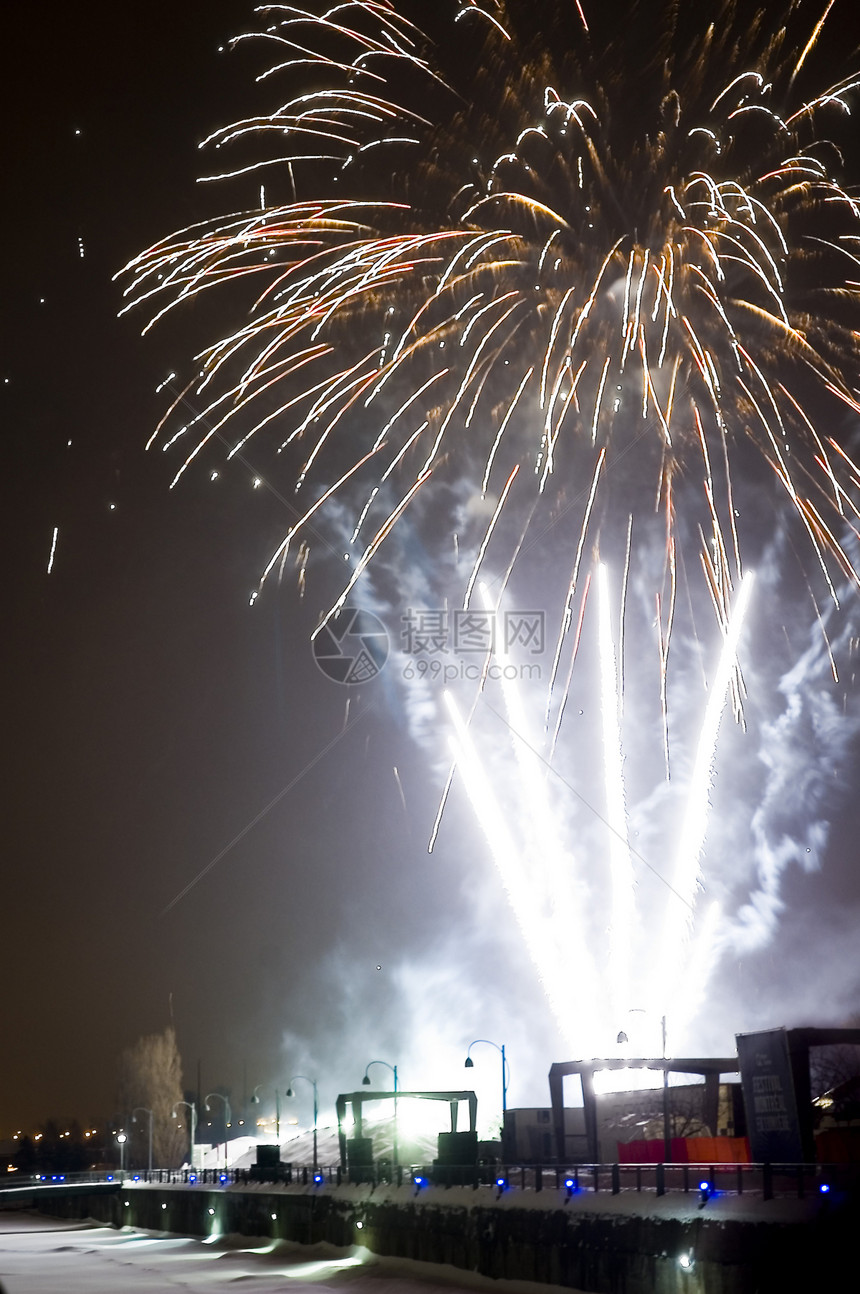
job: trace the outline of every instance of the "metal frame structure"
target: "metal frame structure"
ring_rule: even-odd
[[[347,1168],[347,1138],[343,1128],[347,1106],[351,1106],[354,1121],[356,1138],[363,1136],[363,1105],[367,1101],[417,1099],[446,1101],[450,1108],[451,1132],[457,1132],[459,1105],[464,1100],[469,1106],[470,1132],[476,1132],[477,1096],[473,1091],[360,1091],[337,1095],[336,1110],[341,1163],[343,1168]]]
[[[549,1070],[550,1097],[557,1162],[565,1163],[567,1159],[565,1137],[563,1079],[570,1075],[579,1075],[581,1083],[583,1100],[586,1143],[586,1162],[595,1163],[599,1161],[599,1145],[596,1095],[594,1089],[594,1075],[596,1071],[641,1068],[662,1072],[666,1078],[670,1072],[701,1075],[705,1082],[704,1106],[706,1123],[716,1127],[720,1075],[739,1073],[737,1056],[717,1058],[604,1058],[554,1063]],[[664,1108],[664,1141],[668,1135],[668,1110]]]

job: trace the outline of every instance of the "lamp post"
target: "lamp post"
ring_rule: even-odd
[[[671,1162],[671,1133],[669,1099],[668,1070],[664,1064],[663,1071],[663,1113],[664,1135],[664,1154],[665,1162]],[[662,1052],[664,1063],[667,1059],[666,1028],[666,1018],[664,1014],[661,1019],[662,1043]]]
[[[477,1039],[470,1043],[468,1048],[464,1068],[471,1068],[475,1066],[470,1054],[472,1047],[478,1044],[492,1045],[501,1054],[502,1088],[502,1135],[504,1140],[505,1130],[505,1119],[507,1107],[507,1092],[509,1067],[506,1059],[505,1046],[486,1039]]]
[[[228,1166],[228,1130],[231,1126],[231,1108],[229,1100],[223,1093],[214,1092],[208,1094],[205,1098],[205,1109],[207,1113],[212,1112],[209,1103],[210,1098],[217,1097],[223,1101],[225,1108],[225,1137],[224,1146],[225,1170]]]
[[[292,1098],[294,1094],[292,1084],[296,1080],[301,1079],[310,1083],[313,1090],[313,1171],[315,1176],[318,1169],[318,1089],[316,1081],[303,1075],[295,1075],[290,1078],[286,1098]]]
[[[146,1107],[135,1107],[131,1116],[131,1121],[136,1124],[138,1111],[147,1114],[149,1118],[148,1143],[148,1171],[151,1172],[153,1165],[152,1161],[153,1153],[153,1110]]]
[[[127,1134],[123,1131],[121,1131],[116,1134],[116,1140],[120,1148],[120,1173],[123,1174],[125,1169],[125,1147],[127,1140]]]
[[[251,1098],[251,1103],[259,1105],[261,1101],[258,1094],[263,1087],[270,1087],[274,1094],[276,1121],[276,1139],[280,1147],[280,1095],[277,1087],[272,1085],[262,1083],[255,1086]]]
[[[664,1063],[662,1074],[662,1107],[663,1123],[664,1163],[671,1163],[671,1129],[668,1076],[668,1070]],[[667,1060],[667,1021],[665,1013],[661,1018],[662,1060]],[[626,1032],[622,1030],[618,1033],[616,1041],[620,1045],[629,1042]],[[643,1008],[630,1008],[627,1013],[637,1013],[648,1014]]]
[[[396,1168],[398,1164],[397,1106],[398,1078],[397,1066],[381,1060],[372,1060],[366,1067],[364,1076],[362,1080],[363,1085],[370,1086],[369,1068],[376,1064],[380,1064],[391,1070],[393,1074],[394,1108],[393,1131],[393,1163]]]
[[[197,1120],[197,1114],[196,1105],[194,1101],[189,1102],[184,1100],[179,1100],[173,1108],[171,1115],[172,1118],[177,1118],[177,1111],[179,1106],[184,1106],[189,1109],[191,1118],[190,1129],[190,1153],[189,1157],[191,1168],[195,1167],[194,1157],[195,1151]]]

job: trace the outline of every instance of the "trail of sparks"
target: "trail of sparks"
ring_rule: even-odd
[[[58,532],[58,527],[54,527],[53,530],[49,557],[47,565],[47,574],[51,574],[53,569],[59,530]]]
[[[518,848],[505,823],[505,816],[484,769],[469,731],[451,694],[446,691],[445,700],[454,728],[451,749],[478,821],[484,833],[522,935],[558,1024],[569,1045],[574,1046],[580,1030],[571,1028],[572,1005],[564,971],[565,967],[554,953],[554,941],[546,941],[547,922],[538,902],[533,880],[523,866]],[[589,1013],[595,999],[584,984],[577,993],[577,1008]]]
[[[457,37],[431,39],[414,20],[411,0],[388,4],[351,0],[335,12],[311,7],[266,8],[267,28],[240,38],[276,54],[260,81],[277,74],[288,86],[286,102],[213,132],[203,144],[218,151],[253,141],[273,154],[224,174],[273,165],[348,184],[348,191],[276,204],[270,186],[253,191],[262,208],[184,230],[137,256],[126,269],[128,306],[152,305],[156,319],[203,292],[246,283],[253,291],[246,322],[201,353],[195,391],[207,403],[193,423],[211,427],[187,451],[179,475],[213,442],[212,427],[236,426],[240,445],[273,423],[295,420],[285,445],[313,439],[296,479],[321,472],[330,499],[357,486],[353,472],[322,465],[389,389],[398,391],[385,437],[353,457],[356,471],[377,481],[361,511],[382,534],[394,514],[382,488],[396,466],[407,478],[401,497],[429,488],[428,472],[466,441],[485,493],[529,465],[539,494],[592,474],[603,455],[602,491],[636,438],[642,498],[669,498],[674,478],[703,469],[709,532],[742,572],[731,466],[740,441],[753,445],[769,473],[775,473],[833,590],[829,563],[854,574],[840,537],[854,462],[824,455],[807,389],[817,387],[816,400],[859,409],[860,298],[853,247],[860,239],[860,207],[849,195],[820,132],[849,119],[860,77],[849,75],[806,99],[796,99],[800,72],[806,77],[832,6],[806,31],[793,12],[771,41],[746,29],[730,4],[708,30],[702,59],[690,61],[681,20],[692,0],[666,8],[663,69],[634,64],[617,81],[641,107],[641,122],[631,123],[599,76],[618,24],[574,21],[560,46],[535,52],[533,10],[524,0],[498,0],[491,14],[462,0],[452,19],[472,18]],[[381,147],[401,162],[391,194],[366,156]],[[543,0],[546,31],[559,19],[556,4]],[[675,542],[676,502],[667,513],[669,551]],[[618,210],[629,211],[629,228],[618,228]]]
[[[680,898],[670,894],[663,936],[658,945],[661,950],[655,984],[651,994],[657,1000],[664,995],[678,957],[678,951],[689,936],[691,924],[690,918],[701,877],[701,855],[707,829],[710,793],[719,727],[728,696],[733,675],[737,667],[737,649],[754,585],[753,574],[746,572],[733,607],[715,675],[709,693],[690,780],[686,793],[685,812],[677,850],[672,886]]]
[[[735,600],[698,737],[695,760],[683,792],[683,815],[673,877],[665,877],[663,930],[657,937],[644,931],[640,922],[625,795],[620,717],[623,705],[611,623],[608,571],[601,565],[597,571],[598,603],[596,610],[600,665],[606,807],[604,844],[597,857],[575,851],[561,834],[559,810],[550,797],[515,664],[503,649],[495,651],[493,676],[501,686],[517,765],[513,780],[499,749],[483,760],[470,727],[449,692],[445,701],[455,729],[455,764],[487,842],[533,962],[564,1037],[575,1034],[580,1054],[605,1054],[626,1014],[645,998],[652,1018],[671,1016],[674,1036],[681,1036],[702,1002],[725,928],[721,905],[711,902],[703,915],[698,913],[700,866],[708,826],[709,798],[719,727],[737,665],[737,650],[755,582],[748,572]],[[633,982],[631,962],[644,939],[653,970],[647,983]],[[564,998],[557,986],[566,979],[572,948],[575,952],[576,976]],[[608,938],[593,912],[604,905],[608,913]],[[487,589],[481,586],[485,609],[496,609]]]
[[[622,746],[619,728],[620,686],[610,615],[608,576],[605,565],[598,567],[599,619],[599,635],[604,766],[608,818],[611,828],[609,846],[612,893],[609,961],[616,1020],[629,1006],[630,978],[630,960],[634,931],[634,882],[627,830],[627,816],[624,791]]]

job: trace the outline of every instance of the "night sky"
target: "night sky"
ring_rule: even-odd
[[[402,696],[382,680],[350,690],[326,680],[313,661],[308,634],[338,589],[337,555],[320,556],[302,601],[293,582],[248,606],[262,568],[290,521],[289,480],[255,447],[210,478],[209,462],[168,490],[175,463],[143,448],[166,404],[155,388],[206,333],[218,304],[199,305],[143,340],[142,317],[116,319],[122,296],[111,276],[150,242],[225,205],[194,178],[204,170],[196,142],[252,105],[255,91],[240,61],[218,47],[250,24],[250,9],[222,0],[205,6],[131,4],[19,7],[5,20],[5,327],[0,364],[5,462],[4,797],[2,1063],[0,1067],[0,1137],[52,1115],[98,1120],[115,1113],[115,1063],[121,1049],[175,1021],[188,1086],[227,1086],[235,1102],[255,1085],[303,1073],[318,1076],[324,1105],[356,1086],[372,1058],[399,1064],[401,1087],[465,1083],[461,1058],[473,1037],[508,1043],[512,1104],[545,1104],[548,1065],[566,1057],[464,796],[452,796],[434,855],[426,847],[441,792],[441,759],[429,760],[409,736]],[[844,1020],[860,986],[855,744],[847,743],[828,810],[833,832],[819,873],[788,875],[781,932],[768,948],[723,968],[720,1011],[702,1032],[702,1046],[729,1046],[735,1028]],[[474,1081],[499,1085],[491,1056]]]
[[[165,402],[154,390],[174,357],[167,335],[141,342],[138,322],[115,319],[122,297],[110,277],[147,243],[207,212],[196,141],[239,109],[242,92],[218,47],[250,20],[241,6],[89,6],[14,13],[5,80],[13,184],[7,206],[6,331],[2,364],[8,495],[5,740],[6,753],[5,963],[15,970],[4,995],[0,1133],[56,1113],[90,1119],[114,1113],[116,1056],[140,1035],[162,1030],[173,1012],[188,1083],[226,1084],[235,1095],[300,1071],[318,1075],[326,1099],[358,1083],[370,1059],[399,1060],[403,960],[457,943],[452,975],[500,952],[455,929],[465,897],[454,813],[448,839],[428,863],[426,847],[439,793],[381,693],[350,697],[318,673],[308,641],[326,587],[318,581],[313,600],[247,605],[269,550],[285,529],[285,505],[245,465],[231,463],[216,484],[204,473],[173,494],[163,457],[143,450]],[[165,916],[166,905],[280,794],[277,805]],[[459,1055],[473,1036],[492,1035],[493,1020],[476,1007],[470,1034],[453,1039]],[[54,526],[59,532],[52,573],[46,575]],[[393,766],[398,767],[409,814],[405,814]],[[287,1029],[301,1041],[284,1052]]]

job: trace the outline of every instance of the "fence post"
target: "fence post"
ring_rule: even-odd
[[[613,1195],[618,1195],[620,1192],[620,1167],[618,1163],[613,1163],[611,1170],[611,1191]]]
[[[766,1163],[762,1165],[762,1198],[770,1201],[773,1197],[773,1169],[771,1163]]]
[[[535,1167],[535,1191],[538,1192],[542,1190],[543,1180],[543,1168],[540,1164]]]
[[[665,1195],[665,1165],[659,1162],[656,1166],[656,1194],[658,1197]]]

